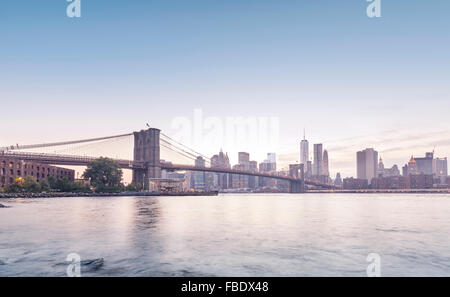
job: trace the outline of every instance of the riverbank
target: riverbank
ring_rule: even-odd
[[[63,193],[59,192],[43,193],[0,193],[0,199],[23,198],[48,198],[81,197],[113,197],[136,196],[198,196],[217,196],[219,192],[215,191],[209,192],[193,192],[171,193],[143,192],[133,192],[111,193]]]
[[[360,190],[311,190],[306,193],[319,193],[346,194],[352,193],[363,194],[450,194],[450,189],[405,189],[393,190],[395,189],[389,190],[367,189]]]

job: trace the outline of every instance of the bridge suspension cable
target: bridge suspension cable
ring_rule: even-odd
[[[177,141],[172,138],[161,132],[160,135],[168,139],[168,140],[159,139],[168,142],[173,146],[184,152],[188,153],[189,150],[190,152],[189,154],[196,157],[200,156],[208,162],[210,162],[210,158],[209,158],[202,154]]]
[[[4,147],[0,147],[0,152],[2,151],[19,150],[30,149],[43,148],[50,147],[67,145],[83,143],[98,141],[124,137],[133,135],[133,133],[127,133],[129,134],[124,134],[112,136],[96,138],[87,139],[71,141],[57,142],[51,143],[47,143],[28,145],[15,145]]]
[[[160,146],[165,148],[174,153],[187,159],[191,162],[193,161],[193,162],[197,161],[197,160],[199,156],[175,146],[171,143],[163,139],[160,139]],[[209,160],[205,160],[205,162],[210,163],[210,161]]]
[[[183,153],[175,150],[169,146],[162,143],[160,143],[160,146],[168,149],[169,150],[182,156],[189,159],[190,160],[194,161],[197,159],[193,157]]]
[[[188,151],[182,149],[163,139],[160,139],[160,145],[165,147],[172,151],[183,155],[188,158],[195,160],[198,156]]]
[[[96,156],[105,156],[113,157],[117,159],[128,159],[132,156],[131,152],[128,148],[129,143],[130,145],[131,136],[124,136],[122,137],[114,138],[98,141],[73,145],[68,145],[60,147],[55,147],[53,153],[61,154],[60,153],[68,154],[88,155],[93,157]]]

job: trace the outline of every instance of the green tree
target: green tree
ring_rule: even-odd
[[[64,192],[85,193],[91,193],[92,191],[88,185],[81,181],[78,181],[72,182],[66,178],[60,179],[56,179],[52,177],[48,177],[48,182],[50,189],[55,190],[59,192]],[[46,190],[42,189],[42,192]],[[44,188],[43,187],[41,184],[41,188]]]
[[[55,177],[51,176],[50,175],[47,179],[47,181],[51,189],[56,189],[57,187],[56,188],[57,179]]]
[[[140,183],[132,183],[130,184],[125,187],[125,191],[132,192],[138,192],[142,190],[143,190],[143,185]]]
[[[70,191],[77,193],[91,193],[92,191],[89,186],[90,185],[83,183],[85,182],[80,181],[76,181],[72,183],[72,190]]]
[[[64,179],[57,179],[55,185],[55,189],[61,192],[71,192],[73,188],[72,183],[66,178],[62,178]]]
[[[16,179],[15,177],[13,184],[12,184],[7,187],[6,186],[5,192],[10,193],[16,193],[25,192],[24,186],[25,180],[21,177],[17,177]]]
[[[19,178],[21,177],[15,179],[14,183],[4,189],[5,192],[12,193],[19,193],[23,192],[30,193],[51,192],[49,191],[54,190],[61,192],[87,193],[91,193],[92,191],[89,186],[83,182],[78,181],[72,182],[66,178],[62,179],[56,179],[53,177],[49,177],[47,182],[44,180],[39,183],[37,183],[35,179],[31,177]]]
[[[123,173],[117,163],[110,159],[106,158],[100,158],[96,160],[89,163],[83,175],[83,178],[90,181],[91,185],[95,188],[96,192],[120,192],[122,189],[123,191],[122,178]]]
[[[37,193],[41,192],[41,188],[40,186],[33,177],[28,176],[23,179],[22,187],[24,192],[31,193]]]
[[[40,191],[43,192],[50,192],[51,189],[49,183],[46,181],[44,180],[39,183]]]
[[[25,192],[30,193],[38,193],[42,190],[40,186],[33,177],[28,176],[24,178],[18,177],[14,180],[14,183],[9,186],[5,189],[6,192],[13,193]]]
[[[22,187],[19,183],[15,182],[14,183],[10,185],[7,188],[6,186],[5,192],[8,193],[18,193],[23,191],[23,189]]]

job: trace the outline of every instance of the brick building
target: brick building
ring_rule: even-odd
[[[343,189],[347,190],[351,190],[368,189],[368,181],[369,180],[365,179],[346,178],[343,181]]]
[[[433,187],[434,180],[432,175],[426,175],[421,173],[421,174],[410,175],[404,176],[400,176],[380,177],[372,179],[371,188],[376,189],[429,189]]]
[[[23,178],[29,176],[34,178],[38,182],[45,181],[51,176],[57,179],[61,179],[66,178],[71,181],[74,181],[75,171],[69,169],[43,164],[38,163],[30,161],[25,161],[14,159],[4,158],[0,156],[0,188],[3,188],[13,184],[15,179],[19,177]]]
[[[414,175],[410,175],[409,178],[409,188],[414,189],[428,189],[433,188],[433,186],[434,180],[432,175],[425,174],[421,173],[421,174]]]

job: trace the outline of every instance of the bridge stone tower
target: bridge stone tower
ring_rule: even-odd
[[[306,192],[305,188],[304,181],[291,181],[290,184],[290,193],[304,193]]]
[[[290,193],[302,193],[306,192],[306,189],[304,179],[304,164],[294,164],[289,166],[289,175],[299,180],[294,181],[290,181]]]
[[[151,128],[147,130],[142,130],[138,132],[134,132],[134,163],[142,168],[133,169],[133,183],[137,183],[144,184],[144,189],[149,189],[149,178],[161,178],[160,155],[160,129]]]

